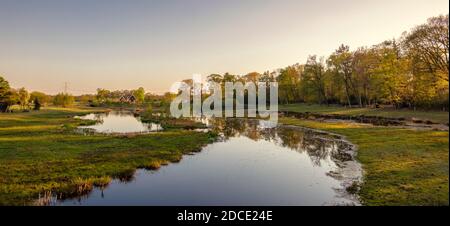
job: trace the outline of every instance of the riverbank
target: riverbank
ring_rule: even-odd
[[[331,106],[312,104],[289,104],[287,105],[280,105],[279,108],[280,111],[284,111],[300,113],[311,113],[325,115],[355,116],[375,116],[394,119],[402,119],[406,121],[415,121],[419,120],[423,122],[429,121],[434,123],[449,124],[449,111],[425,111],[419,110],[415,111],[407,109],[379,108],[349,108],[338,106]]]
[[[200,150],[205,145],[214,139],[212,134],[191,131],[173,130],[161,133],[138,135],[132,137],[96,135],[85,136],[74,131],[77,126],[90,123],[73,117],[95,112],[105,111],[108,109],[88,108],[47,108],[37,112],[0,114],[0,205],[25,205],[32,204],[38,197],[47,195],[50,191],[62,198],[86,194],[95,186],[105,186],[113,179],[129,180],[133,175],[135,170],[139,168],[156,169],[162,165],[180,161],[183,155]]]
[[[449,137],[448,131],[415,130],[397,127],[381,127],[354,123],[340,122],[323,122],[283,117],[279,122],[283,124],[299,126],[331,132],[342,135],[358,147],[357,159],[363,166],[365,172],[364,181],[360,186],[359,195],[363,205],[449,205],[448,182],[449,170],[449,151],[448,147]]]

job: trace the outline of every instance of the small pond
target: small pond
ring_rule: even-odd
[[[239,205],[243,206],[264,205],[359,205],[357,197],[346,192],[346,187],[361,179],[361,169],[359,164],[353,160],[353,146],[345,141],[326,134],[296,127],[280,126],[268,129],[262,121],[254,120],[215,120],[209,123],[212,130],[216,130],[221,136],[220,140],[203,148],[201,152],[183,157],[182,161],[165,166],[156,171],[138,170],[130,181],[113,180],[107,188],[96,188],[86,196],[71,199],[54,201],[53,205],[154,205],[158,206],[175,205],[179,206],[190,205]],[[107,117],[103,117],[104,126],[96,125],[101,132],[111,130],[123,132],[139,129],[145,130],[149,127],[139,123],[138,119],[133,119],[128,115],[110,113]],[[93,115],[84,117],[92,120]],[[117,129],[111,126],[117,124]]]
[[[143,123],[139,118],[134,116],[132,112],[126,111],[110,111],[112,112],[102,113],[90,114],[83,116],[77,117],[77,118],[89,120],[95,120],[99,122],[95,124],[88,126],[83,126],[79,127],[82,131],[91,130],[98,133],[116,134],[133,133],[144,133],[161,131],[162,127],[158,124],[150,123]]]

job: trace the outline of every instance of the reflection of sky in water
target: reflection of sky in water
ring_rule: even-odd
[[[88,126],[83,126],[79,128],[84,129],[92,129],[97,132],[104,133],[141,133],[158,131],[162,130],[161,125],[151,123],[149,124],[141,122],[138,118],[134,117],[131,112],[112,112],[101,114],[90,114],[77,118],[92,120],[98,120],[101,122],[94,125]]]
[[[260,120],[259,123],[259,128],[262,129],[271,128],[275,128],[277,126],[277,122],[272,121],[268,120]]]
[[[163,167],[157,171],[138,170],[133,182],[125,183],[114,180],[103,192],[99,189],[95,189],[89,196],[78,199],[66,200],[57,204],[66,205],[235,205],[316,205],[349,203],[349,201],[341,197],[336,193],[335,188],[340,188],[340,182],[325,174],[337,168],[330,155],[336,149],[336,145],[295,129],[271,129],[261,130],[258,123],[252,124],[237,120],[236,123],[227,124],[226,128],[235,132],[222,132],[226,135],[223,141],[208,145],[199,153],[192,156],[184,156],[182,162]]]

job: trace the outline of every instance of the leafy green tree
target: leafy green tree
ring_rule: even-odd
[[[394,39],[394,41],[387,41],[373,47],[372,51],[376,59],[376,63],[365,73],[370,73],[371,85],[373,88],[373,94],[371,95],[377,102],[381,102],[391,104],[396,107],[403,105],[406,101],[406,90],[408,86],[408,82],[410,79],[410,72],[408,66],[408,59],[401,56],[399,47]]]
[[[6,94],[10,89],[9,82],[2,77],[0,75],[0,97],[4,97]]]
[[[111,92],[108,90],[99,88],[97,89],[97,93],[96,97],[99,102],[106,102],[110,97]]]
[[[33,102],[37,100],[38,100],[41,105],[42,106],[46,106],[50,101],[50,96],[42,92],[35,91],[30,93],[30,100],[33,100]]]
[[[26,109],[29,103],[30,98],[30,94],[28,92],[25,88],[20,88],[18,91],[18,102],[22,109]]]
[[[335,75],[339,80],[343,81],[345,94],[349,108],[352,106],[351,99],[353,84],[352,73],[353,75],[352,58],[352,54],[349,47],[350,46],[342,45],[328,58],[328,65]]]
[[[441,16],[430,18],[427,23],[416,27],[405,37],[404,44],[406,49],[410,55],[416,62],[415,63],[419,67],[415,69],[425,71],[437,77],[436,79],[441,79],[447,82],[449,81],[449,15]]]
[[[74,97],[72,95],[65,93],[59,93],[54,97],[53,104],[57,106],[66,107],[64,108],[72,106],[74,102]]]
[[[8,96],[8,94],[10,90],[9,82],[4,79],[4,78],[0,76],[0,105],[2,106],[6,106],[6,100]]]
[[[286,68],[280,70],[280,73],[277,78],[277,81],[279,85],[279,98],[281,103],[287,104],[300,101],[300,81],[303,71],[303,65],[297,65],[289,66]]]
[[[371,57],[370,50],[366,48],[358,48],[353,54],[352,66],[353,68],[353,76],[355,83],[355,88],[357,95],[359,106],[361,107],[365,106],[366,102],[368,98],[368,93],[370,89],[370,84],[371,72],[370,74],[371,66]]]
[[[0,112],[5,112],[9,110],[10,106],[11,106],[17,103],[17,96],[15,91],[10,88],[9,83],[9,82],[2,77],[0,75]]]
[[[141,87],[139,88],[133,92],[133,94],[135,97],[137,102],[141,104],[144,103],[145,99],[145,92],[144,88]]]
[[[411,82],[412,91],[411,100],[414,106],[422,106],[426,107],[441,106],[448,109],[449,83],[449,17],[447,15],[430,18],[427,23],[416,27],[410,32],[405,34],[403,38],[403,45],[404,51],[411,62],[411,72],[413,76]]]
[[[325,87],[326,72],[324,63],[322,58],[318,60],[316,55],[309,57],[305,66],[303,75],[302,80],[302,89],[304,96],[305,101],[317,100],[319,104],[328,103]]]

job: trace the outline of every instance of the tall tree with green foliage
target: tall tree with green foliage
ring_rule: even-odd
[[[139,88],[133,92],[133,94],[135,97],[137,102],[141,104],[144,103],[145,99],[145,91],[143,87],[141,87]]]
[[[30,98],[30,94],[28,92],[25,88],[20,88],[17,93],[18,93],[18,102],[22,109],[26,109],[29,103]]]
[[[316,100],[320,104],[324,103],[328,104],[328,99],[327,99],[325,83],[326,77],[326,71],[323,58],[319,59],[315,55],[309,57],[305,66],[303,75],[302,80],[302,89],[304,96],[304,100],[307,101]],[[313,98],[306,98],[311,97]]]
[[[372,49],[366,48],[358,48],[353,54],[352,64],[353,70],[353,77],[358,100],[359,106],[363,107],[371,104],[371,93],[374,87],[372,86],[373,78],[373,71],[377,64],[378,59],[376,55]]]
[[[353,83],[352,73],[353,75],[352,58],[352,54],[350,51],[350,47],[342,44],[329,58],[327,62],[331,70],[338,79],[343,81],[345,94],[346,99],[349,107],[353,106],[351,102],[352,91],[354,87]]]
[[[4,97],[10,89],[10,87],[9,82],[2,77],[0,75],[0,97]]]
[[[65,93],[59,93],[54,97],[53,104],[57,106],[66,107],[64,108],[72,106],[74,103],[74,97],[72,95]]]
[[[50,96],[42,92],[34,91],[30,93],[30,100],[34,101],[38,100],[41,105],[42,106],[46,106],[50,101]]]
[[[403,38],[403,46],[407,56],[411,61],[411,70],[413,77],[412,86],[414,90],[414,94],[413,99],[414,105],[431,106],[436,105],[440,105],[448,108],[449,80],[449,17],[448,15],[430,18],[427,23],[416,27],[410,32],[405,34]]]
[[[4,112],[8,110],[11,105],[12,105],[14,101],[13,101],[11,89],[8,81],[4,79],[4,78],[0,76],[0,112]]]
[[[99,88],[97,89],[97,93],[96,97],[98,101],[102,103],[107,101],[110,97],[111,93],[111,91],[104,89]]]
[[[289,66],[285,68],[280,70],[277,80],[279,87],[279,98],[281,103],[287,104],[300,101],[300,83],[303,71],[303,65],[296,64],[298,65]]]

